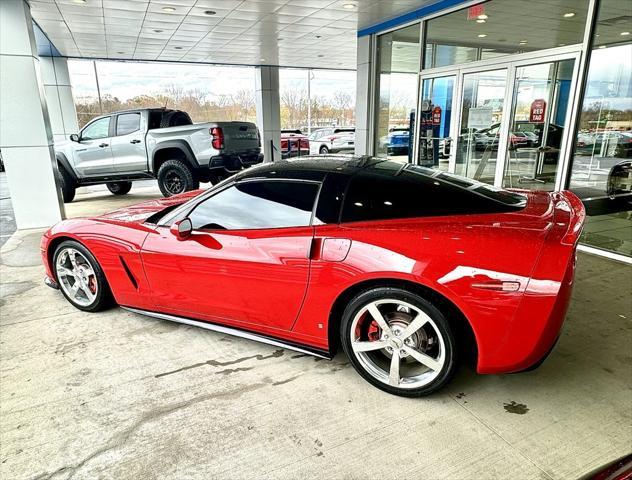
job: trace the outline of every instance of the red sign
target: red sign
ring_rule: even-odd
[[[435,125],[439,125],[441,124],[441,120],[442,110],[440,106],[435,106],[433,110],[432,111],[432,124]]]
[[[484,15],[485,10],[484,5],[483,3],[475,5],[474,5],[468,8],[467,19],[470,20],[474,20],[479,18],[479,16]]]
[[[544,123],[545,119],[546,103],[544,99],[537,99],[532,102],[530,109],[530,116],[529,123]]]

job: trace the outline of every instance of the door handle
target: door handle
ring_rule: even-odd
[[[98,145],[100,146],[99,147],[103,148],[109,146],[109,144],[103,143]]]
[[[141,142],[142,141],[138,139],[134,139],[129,142],[132,144],[137,144]]]

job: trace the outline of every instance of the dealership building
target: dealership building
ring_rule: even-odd
[[[482,3],[453,0],[421,1],[253,2],[76,0],[38,1],[8,0],[1,2],[2,21],[0,51],[2,66],[0,145],[11,189],[18,228],[50,225],[65,215],[55,186],[53,141],[65,138],[79,129],[67,64],[68,58],[252,65],[256,68],[257,119],[267,160],[280,143],[279,96],[279,67],[356,69],[357,73],[355,153],[396,158],[466,176],[498,187],[574,191],[584,202],[588,215],[581,248],[626,261],[632,254],[632,225],[629,195],[632,187],[632,6],[628,0],[492,0]]]

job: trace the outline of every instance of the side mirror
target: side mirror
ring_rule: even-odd
[[[71,141],[75,142],[79,142],[79,135],[77,134],[73,134],[69,137]]]
[[[176,236],[179,240],[183,240],[191,236],[193,229],[191,220],[189,218],[185,218],[172,224],[170,228],[171,233]]]

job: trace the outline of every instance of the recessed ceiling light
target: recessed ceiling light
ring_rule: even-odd
[[[488,15],[484,14],[480,14],[482,15],[478,15],[477,18],[481,20],[485,20],[489,18]]]
[[[478,36],[479,38],[483,38],[487,37],[487,34],[479,34]]]
[[[623,31],[625,32],[621,32],[620,35],[622,36],[626,36],[630,35],[630,32],[628,31]]]
[[[598,49],[604,49],[608,46],[604,45],[602,45],[598,47],[600,48]]]
[[[563,15],[566,18],[571,18],[575,16],[577,14],[574,12],[568,12]]]
[[[476,22],[480,24],[485,23],[486,23],[486,20],[484,19],[477,19]]]
[[[519,43],[521,45],[527,44],[527,40],[520,40]]]
[[[163,30],[159,29],[154,29],[153,32],[158,33],[163,33]]]
[[[206,16],[207,15],[211,16],[216,14],[216,11],[210,10],[206,10],[203,12]]]
[[[162,11],[167,12],[175,12],[176,10],[176,8],[168,6],[164,6],[166,7],[162,7]]]
[[[346,3],[341,6],[345,9],[352,9],[356,8],[356,5],[352,3]]]
[[[73,0],[73,3],[80,4],[86,4],[87,2],[87,0]]]
[[[264,62],[267,60],[264,58],[260,58],[260,61]]]

